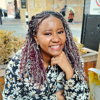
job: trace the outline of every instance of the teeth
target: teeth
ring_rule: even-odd
[[[60,45],[56,46],[51,46],[51,48],[58,48],[59,46]]]

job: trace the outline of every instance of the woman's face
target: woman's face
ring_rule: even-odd
[[[64,28],[62,23],[61,20],[56,17],[51,16],[45,19],[41,22],[37,31],[36,37],[35,35],[34,37],[37,43],[40,47],[41,49],[41,53],[43,56],[50,57],[55,57],[59,55],[62,51],[63,48],[65,44],[66,38]]]

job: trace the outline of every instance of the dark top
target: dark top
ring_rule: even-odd
[[[2,9],[0,7],[0,16],[2,16]]]
[[[18,51],[9,63],[7,68],[6,70],[5,81],[5,85],[3,93],[3,100],[57,100],[56,92],[62,89],[64,89],[64,96],[66,100],[88,100],[88,96],[89,92],[88,90],[87,83],[85,81],[81,81],[77,72],[78,71],[75,71],[73,77],[71,79],[67,80],[66,81],[65,74],[59,67],[59,66],[51,66],[49,65],[48,69],[47,67],[46,77],[47,77],[45,82],[44,85],[41,85],[40,90],[39,92],[38,86],[39,88],[38,84],[35,83],[33,87],[32,84],[30,81],[30,74],[29,76],[31,69],[30,71],[30,67],[32,66],[28,65],[25,67],[29,69],[28,70],[29,74],[24,73],[26,74],[26,76],[24,82],[21,82],[19,74],[19,67],[21,54],[21,50],[19,51]]]

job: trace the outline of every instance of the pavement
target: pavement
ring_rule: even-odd
[[[2,20],[3,24],[1,25],[0,26],[0,30],[4,30],[7,29],[7,32],[12,31],[14,31],[13,35],[17,36],[21,35],[23,39],[25,39],[28,28],[25,26],[27,26],[26,23],[22,23],[20,19],[16,19],[12,17],[8,17],[6,18],[2,18]]]
[[[82,23],[68,23],[68,24],[72,31],[73,30],[81,30],[82,26]]]
[[[4,18],[5,17],[2,18],[3,22],[4,25],[8,25],[9,23],[9,25],[13,24],[17,25],[15,24],[21,24],[25,26],[27,28],[29,27],[25,24],[27,23],[22,23],[20,19],[16,19],[12,16],[8,17]],[[73,23],[68,23],[68,24],[72,31],[73,30],[81,30],[82,24],[81,22],[77,22]]]

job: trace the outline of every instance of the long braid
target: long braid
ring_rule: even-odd
[[[31,70],[31,75],[30,73],[31,79],[30,81],[34,84],[35,83],[39,83],[39,85],[43,84],[43,83],[46,79],[45,69],[43,63],[42,58],[42,56],[39,49],[38,51],[36,48],[37,45],[34,38],[33,39],[33,35],[35,35],[40,23],[46,18],[50,16],[54,16],[60,19],[61,20],[65,30],[66,36],[66,40],[64,48],[64,51],[67,57],[69,62],[74,70],[77,70],[80,76],[79,76],[83,81],[84,75],[84,71],[82,67],[82,65],[80,61],[80,57],[75,44],[70,30],[68,25],[66,21],[60,13],[51,11],[43,11],[42,13],[38,14],[37,15],[32,17],[30,22],[29,23],[29,27],[28,32],[26,36],[26,41],[24,47],[22,51],[22,56],[20,66],[20,75],[23,74],[25,79],[25,72],[29,73],[27,72],[30,70]],[[29,67],[27,64],[29,63],[29,61],[31,65],[30,69]]]

